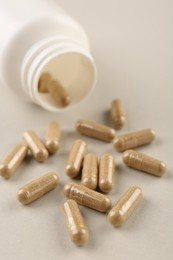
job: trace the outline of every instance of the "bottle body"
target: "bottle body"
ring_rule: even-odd
[[[4,84],[12,88],[16,94],[28,97],[34,102],[50,111],[56,111],[60,109],[49,96],[38,92],[38,84],[40,77],[43,72],[47,72],[51,74],[53,78],[58,80],[68,91],[72,101],[71,105],[77,103],[81,100],[88,94],[95,84],[96,80],[96,70],[93,58],[90,53],[88,39],[82,27],[57,6],[56,2],[52,0],[40,0],[36,1],[16,0],[12,2],[8,0],[4,3],[0,3],[0,15],[5,23],[0,25],[0,74]]]

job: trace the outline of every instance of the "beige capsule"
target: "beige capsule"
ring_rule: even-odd
[[[22,162],[26,156],[27,155],[28,147],[26,145],[22,144],[18,144],[10,153],[0,165],[0,175],[6,179],[10,178],[14,172],[15,172]]]
[[[85,135],[89,137],[95,138],[106,142],[111,142],[115,137],[115,131],[114,129],[104,125],[94,122],[87,120],[80,120],[76,122],[76,129],[80,134]]]
[[[87,242],[89,238],[89,234],[88,229],[85,222],[80,210],[80,209],[76,201],[69,199],[71,200],[68,200],[64,203],[63,208],[64,213],[67,227],[69,235],[72,241],[78,246],[82,246]]]
[[[154,140],[155,136],[155,131],[152,129],[148,128],[143,130],[135,132],[122,135],[118,136],[114,141],[113,144],[117,151],[121,152],[126,150],[129,149],[144,145],[150,143]]]
[[[134,187],[130,187],[127,191],[122,197],[115,205],[110,211],[108,215],[108,220],[113,226],[118,227],[125,223],[131,215],[135,209],[138,205],[142,198],[142,191],[139,187],[133,186]]]
[[[24,133],[24,138],[31,152],[34,157],[38,162],[42,162],[46,160],[48,156],[48,152],[44,145],[40,140],[36,133],[34,131],[30,130],[29,130]]]
[[[115,179],[115,160],[113,155],[109,154],[105,154],[101,156],[99,164],[99,188],[102,192],[107,193],[111,191],[114,185]]]
[[[49,91],[51,96],[56,103],[59,107],[65,107],[69,105],[71,101],[71,99],[65,88],[61,85],[61,83],[56,80],[52,79],[49,83]]]
[[[49,93],[49,83],[52,78],[50,74],[46,72],[44,73],[40,76],[40,78],[38,84],[38,91],[41,93]]]
[[[82,175],[81,184],[91,189],[95,190],[97,188],[98,178],[98,163],[97,156],[94,154],[89,153],[85,155],[83,164]]]
[[[122,101],[120,99],[116,99],[112,101],[111,106],[111,115],[112,123],[116,130],[120,129],[124,126],[126,122],[126,118],[125,109],[124,109]]]
[[[45,145],[46,147],[49,152],[49,153],[53,154],[57,152],[59,149],[60,139],[61,135],[61,131],[60,126],[58,122],[53,121],[49,123],[48,129]]]
[[[83,160],[87,149],[87,145],[84,141],[80,140],[76,140],[73,145],[70,152],[68,161],[66,167],[66,173],[69,177],[74,178],[78,176],[82,167]]]
[[[166,166],[164,162],[151,157],[142,153],[137,152],[133,150],[128,150],[123,153],[123,162],[128,166],[135,169],[146,172],[150,174],[161,177],[166,171]]]
[[[78,203],[101,212],[108,212],[110,209],[112,205],[111,200],[106,196],[100,193],[90,189],[82,185],[81,185],[74,183],[70,183],[64,186],[64,193],[68,198],[73,199]]]
[[[54,173],[47,173],[47,174],[33,181],[19,189],[17,196],[19,202],[25,205],[26,204],[28,204],[36,200],[41,197],[48,192],[54,189],[59,183],[59,177]]]

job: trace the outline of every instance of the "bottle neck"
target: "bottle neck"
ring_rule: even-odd
[[[43,94],[39,93],[38,88],[39,79],[43,72],[47,72],[51,74],[53,78],[61,82],[61,83],[68,92],[71,98],[71,102],[69,107],[76,104],[82,100],[93,88],[96,82],[96,67],[93,59],[89,52],[89,48],[85,48],[70,38],[64,37],[57,37],[42,41],[34,45],[25,56],[22,66],[22,85],[25,91],[32,101],[37,104],[50,111],[57,111],[62,110],[50,96],[49,94]]]

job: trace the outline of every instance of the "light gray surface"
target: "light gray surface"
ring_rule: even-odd
[[[8,90],[1,86],[0,91],[0,114],[1,122],[0,133],[1,138],[0,161],[4,158],[15,144],[20,141],[25,130],[32,128],[43,138],[45,134],[48,122],[53,119],[61,123],[63,134],[60,152],[50,158],[43,164],[39,164],[32,159],[25,161],[10,180],[0,179],[0,260],[43,260],[70,259],[81,260],[85,259],[150,260],[172,260],[173,248],[173,187],[172,180],[173,164],[172,160],[173,102],[173,48],[173,4],[172,0],[120,1],[100,1],[60,0],[59,3],[75,18],[84,26],[90,38],[92,50],[97,64],[99,76],[98,84],[93,94],[81,104],[70,111],[60,114],[49,113],[32,104],[25,103],[11,94]],[[149,127],[156,129],[157,137],[153,144],[137,149],[141,151],[161,159],[166,162],[168,170],[164,177],[159,178],[129,169],[122,164],[121,155],[114,150],[111,145],[87,138],[83,138],[89,144],[89,151],[94,152],[99,156],[105,152],[110,152],[114,154],[117,162],[117,180],[115,189],[109,194],[114,204],[130,185],[138,185],[143,189],[144,199],[135,213],[122,228],[115,229],[108,223],[105,215],[83,207],[80,208],[85,216],[90,233],[90,241],[86,247],[78,248],[71,242],[67,234],[61,208],[64,199],[62,186],[70,180],[66,176],[64,170],[69,150],[74,140],[80,137],[74,130],[74,123],[81,118],[86,118],[101,122],[110,124],[108,111],[112,98],[122,98],[126,107],[128,123],[121,133]],[[60,176],[61,184],[58,188],[32,204],[28,206],[21,206],[16,199],[16,191],[26,183],[52,170],[56,171]]]

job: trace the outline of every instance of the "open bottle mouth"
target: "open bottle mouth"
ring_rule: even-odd
[[[41,73],[48,73],[51,75],[52,79],[60,83],[71,100],[67,106],[62,106],[57,102],[55,97],[50,93],[39,93],[38,91],[39,103],[47,109],[50,110],[64,109],[78,103],[86,97],[93,87],[95,82],[95,70],[91,61],[87,57],[80,53],[69,52],[56,57],[46,64]],[[38,82],[37,85],[38,87]]]
[[[48,45],[40,48],[40,47],[30,55],[29,62],[27,61],[24,72],[24,78],[23,82],[25,86],[25,91],[27,91],[34,102],[41,106],[47,110],[52,111],[61,111],[71,107],[83,100],[91,91],[93,89],[96,82],[96,73],[97,75],[95,64],[92,57],[90,56],[89,51],[82,48],[73,42],[67,43],[67,40],[65,43],[61,42],[61,44],[56,42],[52,44],[46,44]],[[39,90],[39,82],[41,77],[44,73],[48,73],[54,81],[57,81],[65,91],[69,98],[69,102],[66,106],[62,106],[57,100],[58,93],[50,92],[44,93]]]

